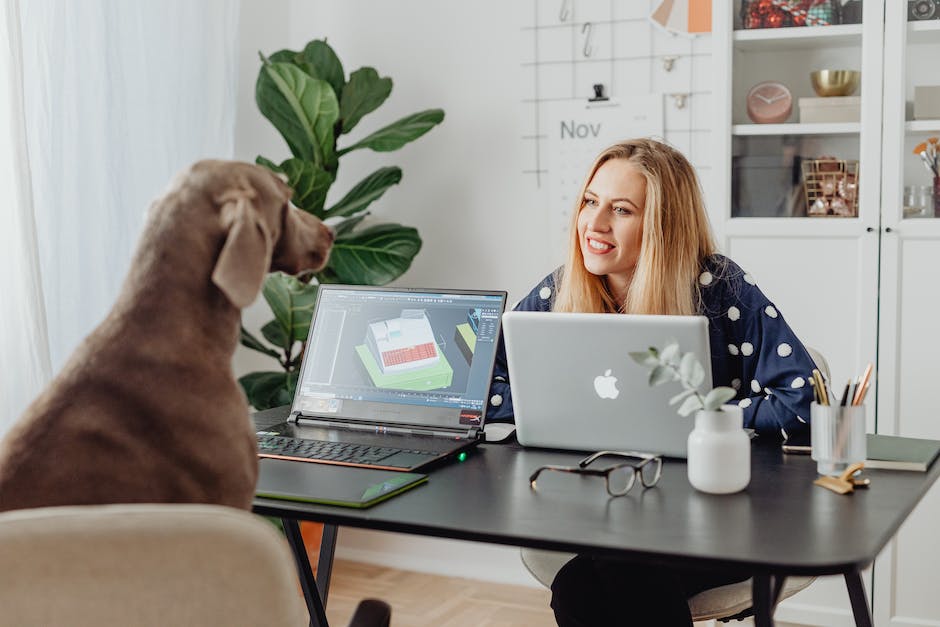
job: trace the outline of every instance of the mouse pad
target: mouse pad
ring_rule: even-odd
[[[398,472],[276,459],[262,458],[259,462],[259,478],[255,494],[260,497],[359,508],[366,508],[428,481],[426,474]]]

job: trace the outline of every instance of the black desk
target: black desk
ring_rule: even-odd
[[[514,445],[481,445],[464,463],[454,463],[432,471],[429,483],[366,510],[256,499],[255,512],[290,520],[306,520],[379,530],[580,553],[594,553],[663,564],[703,564],[745,567],[754,573],[754,605],[757,625],[772,625],[772,611],[783,575],[845,575],[857,625],[869,627],[872,621],[860,572],[872,563],[940,473],[940,464],[935,464],[928,473],[871,471],[872,487],[845,496],[811,485],[816,476],[815,463],[807,456],[784,456],[778,447],[755,444],[752,453],[752,478],[748,489],[738,494],[717,496],[696,492],[687,481],[685,462],[666,461],[659,486],[644,491],[637,486],[627,497],[608,498],[601,479],[552,472],[539,478],[539,491],[531,491],[527,478],[537,466],[547,463],[576,464],[580,454],[524,449]],[[255,418],[259,426],[270,424],[273,414],[268,412]]]

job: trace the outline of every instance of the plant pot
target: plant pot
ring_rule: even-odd
[[[701,410],[696,413],[695,426],[688,438],[688,455],[687,466],[689,483],[699,491],[715,494],[725,494],[737,492],[748,486],[750,479],[750,440],[743,428],[743,413],[738,405],[725,405],[719,410],[709,411]]]

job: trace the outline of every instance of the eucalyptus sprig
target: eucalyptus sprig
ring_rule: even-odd
[[[682,402],[677,411],[679,415],[685,417],[697,410],[718,411],[724,403],[735,397],[736,391],[732,388],[723,386],[715,387],[703,395],[698,389],[705,379],[705,370],[694,353],[690,352],[682,353],[677,342],[669,342],[660,350],[651,346],[647,351],[629,352],[630,357],[637,363],[650,369],[648,384],[654,386],[669,382],[679,381],[684,389],[668,401],[671,406]]]

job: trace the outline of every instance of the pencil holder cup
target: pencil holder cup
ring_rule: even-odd
[[[817,462],[817,472],[822,475],[841,475],[848,466],[856,462],[863,462],[866,457],[866,413],[864,405],[823,405],[813,402],[811,406],[811,447],[812,459]]]

